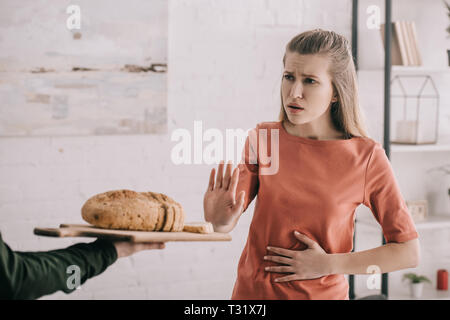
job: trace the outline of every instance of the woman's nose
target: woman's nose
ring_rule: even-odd
[[[303,87],[300,81],[296,83],[295,82],[292,88],[291,96],[294,98],[303,98]]]

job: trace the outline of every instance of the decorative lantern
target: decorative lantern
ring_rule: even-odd
[[[439,101],[439,95],[435,85],[432,79],[429,75],[396,75],[391,82],[391,143],[396,144],[435,144],[438,139]]]

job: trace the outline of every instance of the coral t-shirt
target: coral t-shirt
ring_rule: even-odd
[[[245,193],[244,211],[256,196],[255,208],[246,244],[238,264],[237,278],[231,299],[348,299],[348,282],[343,274],[334,274],[314,279],[274,283],[274,279],[287,275],[282,273],[268,272],[263,269],[267,266],[280,264],[263,260],[264,255],[273,254],[266,249],[268,245],[295,250],[304,250],[307,246],[295,238],[293,231],[297,230],[316,242],[328,253],[347,253],[352,252],[355,214],[356,209],[361,203],[369,208],[382,228],[386,242],[404,242],[418,237],[414,223],[403,198],[389,161],[381,144],[367,137],[355,137],[345,140],[317,140],[291,135],[280,121],[259,123],[247,136],[239,168],[239,178],[236,195],[244,189]]]

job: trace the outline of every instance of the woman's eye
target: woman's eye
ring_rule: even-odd
[[[303,81],[305,81],[305,83],[309,84],[313,84],[317,83],[317,81],[311,78],[307,78]],[[287,80],[293,80],[293,76],[291,75],[286,74],[285,76],[284,74],[284,78]]]

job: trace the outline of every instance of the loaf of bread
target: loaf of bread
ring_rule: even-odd
[[[171,198],[164,194],[153,192],[137,192],[125,189],[123,190],[115,190],[95,195],[87,200],[81,210],[83,219],[87,222],[97,227],[103,228],[144,231],[168,231],[178,232],[183,231],[185,215],[182,206]]]

